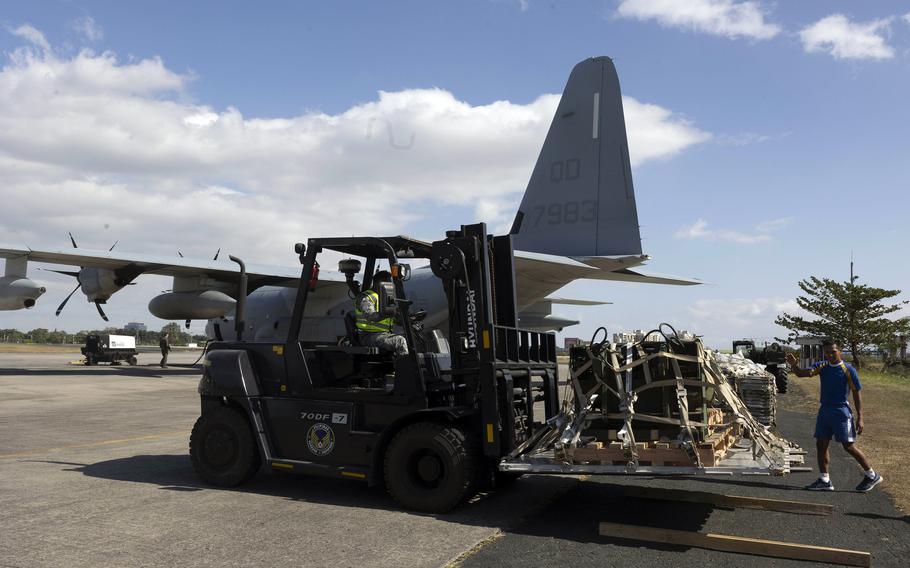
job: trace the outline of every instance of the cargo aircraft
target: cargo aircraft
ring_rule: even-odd
[[[552,297],[553,293],[572,281],[584,279],[679,285],[700,284],[698,280],[647,273],[639,269],[649,258],[642,250],[619,81],[612,59],[594,56],[577,64],[571,73],[510,231],[513,238],[520,327],[533,330],[559,330],[579,322],[552,314],[554,304],[594,305],[608,302]],[[75,248],[69,250],[43,250],[0,244],[0,257],[5,258],[5,274],[0,280],[0,310],[31,309],[47,289],[26,276],[29,261],[79,268],[53,271],[74,276],[79,282],[70,295],[80,290],[106,320],[102,307],[114,294],[144,274],[173,276],[173,288],[151,299],[148,311],[164,320],[207,320],[208,337],[230,339],[236,334],[232,320],[239,290],[240,266],[227,261],[164,257],[115,251],[97,251]],[[248,285],[243,338],[256,340],[285,339],[300,277],[300,268],[251,265],[246,266]],[[301,340],[322,340],[345,335],[344,315],[353,308],[344,274],[322,269],[308,298]],[[446,303],[441,285],[427,266],[415,268],[405,286],[413,311],[424,310],[426,329],[444,329],[447,316]],[[58,316],[69,297],[58,308]],[[397,256],[407,258],[407,250]]]

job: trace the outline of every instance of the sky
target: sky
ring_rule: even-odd
[[[614,0],[565,3],[499,0],[459,2],[189,2],[45,1],[4,4],[0,21],[0,243],[49,249],[67,248],[70,230],[81,247],[153,254],[208,258],[218,249],[256,263],[294,266],[293,244],[315,236],[403,233],[433,241],[460,224],[485,220],[496,232],[508,231],[569,72],[586,56],[613,57],[622,87],[643,245],[651,271],[702,279],[706,285],[685,287],[578,281],[556,295],[614,302],[600,307],[558,306],[556,313],[582,320],[559,337],[589,337],[598,326],[613,331],[655,328],[661,321],[703,335],[709,346],[728,347],[733,338],[768,340],[787,332],[773,323],[776,314],[796,311],[797,281],[811,275],[847,280],[852,255],[861,283],[905,291],[910,283],[907,252],[910,161],[910,7],[906,2],[687,0]],[[0,328],[85,330],[102,326],[94,307],[76,295],[58,319],[52,312],[75,285],[74,279],[30,267],[29,276],[49,288],[34,309],[0,312]],[[172,286],[169,278],[145,276],[113,297],[104,308],[115,326],[135,321],[164,325],[146,311],[149,298]]]

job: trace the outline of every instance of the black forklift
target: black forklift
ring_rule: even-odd
[[[255,476],[262,462],[273,470],[333,476],[384,484],[393,498],[406,508],[435,513],[448,512],[482,488],[509,481],[520,473],[498,471],[499,460],[514,453],[558,413],[557,370],[555,335],[518,329],[512,243],[510,236],[489,236],[484,224],[467,225],[432,244],[400,236],[384,238],[364,237],[318,238],[295,245],[303,268],[287,339],[284,343],[242,341],[242,304],[237,310],[238,341],[210,342],[199,387],[201,412],[190,437],[190,453],[195,470],[207,483],[230,488]],[[400,357],[361,344],[351,313],[346,316],[347,337],[320,341],[300,340],[309,293],[319,287],[317,257],[328,250],[344,256],[338,271],[344,273],[352,295],[369,287],[378,262],[388,262],[393,282],[379,284],[380,311],[397,319],[410,352]],[[441,281],[448,301],[448,337],[423,331],[405,292],[411,266],[399,262],[404,259],[428,259],[433,275]]]
[[[788,389],[789,367],[786,361],[786,351],[777,343],[765,344],[763,348],[758,348],[752,340],[733,340],[733,352],[738,353],[758,364],[765,365],[767,371],[774,375],[777,392],[784,395]]]

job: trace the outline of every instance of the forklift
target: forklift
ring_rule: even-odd
[[[559,413],[555,334],[518,329],[512,236],[490,236],[483,222],[445,233],[447,238],[431,244],[401,236],[383,238],[371,237],[314,238],[294,246],[303,268],[286,342],[243,341],[243,304],[238,300],[236,319],[237,340],[210,342],[199,387],[201,414],[190,436],[190,453],[194,469],[205,482],[222,487],[236,486],[254,477],[263,462],[272,470],[346,478],[384,485],[391,496],[404,508],[433,513],[450,511],[482,488],[510,481],[522,473],[498,471],[500,460],[514,454]],[[325,253],[344,255],[338,266],[353,296],[369,287],[378,262],[388,262],[393,281],[379,284],[380,313],[397,319],[410,352],[401,357],[362,344],[351,312],[346,315],[347,337],[303,341],[308,294],[318,287],[318,258]],[[410,278],[411,266],[400,262],[403,258],[428,260],[433,275],[441,281],[448,305],[448,337],[421,329],[421,313],[411,313],[405,282]],[[241,269],[241,291],[245,276],[241,260]]]

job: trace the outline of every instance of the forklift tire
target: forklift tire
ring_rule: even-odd
[[[783,394],[787,393],[788,387],[788,374],[786,368],[779,368],[774,372],[776,383],[778,393]]]
[[[87,366],[91,366],[95,364],[94,357],[90,355],[87,355],[85,361],[85,365]]]
[[[193,467],[197,474],[206,482],[221,487],[230,487],[238,485],[253,477],[261,465],[259,453],[248,420],[238,411],[225,405],[203,413],[194,425],[190,438],[190,454]]]
[[[130,356],[128,360],[128,364],[131,366],[133,366],[137,365],[137,361],[138,363],[136,356]]]
[[[458,426],[432,422],[419,422],[403,428],[392,440],[384,456],[384,468],[385,484],[390,495],[400,504],[409,509],[432,513],[444,513],[454,508],[475,493],[479,467],[483,467],[479,444]]]

